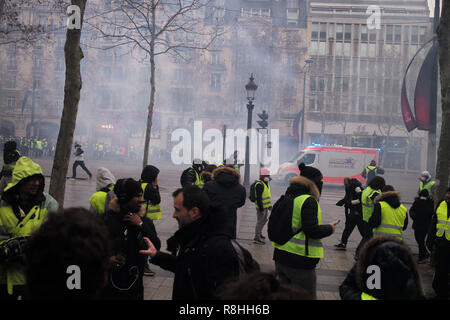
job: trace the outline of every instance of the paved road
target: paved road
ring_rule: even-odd
[[[339,242],[345,223],[343,208],[334,206],[336,202],[344,196],[344,187],[325,187],[320,202],[323,214],[323,224],[338,219],[342,220],[333,236],[323,239],[325,250],[325,258],[317,265],[318,285],[318,292],[317,296],[319,300],[339,300],[338,288],[348,271],[354,263],[354,252],[360,240],[360,236],[357,229],[351,234],[346,251],[335,251],[333,245]],[[171,193],[179,186],[179,178],[182,171],[185,167],[170,167],[166,164],[158,164],[161,171],[159,178],[161,191],[163,218],[154,222],[164,250],[166,241],[178,228],[176,221],[172,217],[173,210]],[[252,253],[254,257],[260,264],[263,271],[274,271],[274,264],[272,259],[273,247],[268,241],[265,245],[258,245],[253,243],[256,215],[253,202],[247,201],[244,207],[238,210],[238,225],[237,240]],[[154,277],[145,277],[144,281],[145,291],[145,300],[170,300],[171,296],[173,280],[173,274],[152,265],[152,269],[157,272]],[[88,207],[88,199],[95,191],[95,177],[91,180],[68,180],[66,186],[65,207],[76,206],[83,206]],[[140,178],[141,163],[136,162],[119,163],[108,161],[92,161],[87,160],[86,165],[95,176],[96,169],[103,166],[109,168],[117,178],[129,177]],[[417,187],[417,181],[414,175],[405,176],[385,174],[387,183],[392,184],[400,191],[405,201],[405,205],[409,209],[412,198]],[[427,263],[419,267],[427,296],[432,296],[431,282],[433,274],[431,268]],[[404,240],[415,256],[418,250],[410,225],[404,234]],[[45,175],[49,176],[51,169],[51,159],[35,159],[42,167]],[[273,199],[277,199],[285,190],[285,186],[272,184]],[[78,168],[79,176],[86,177],[85,173]],[[267,227],[262,232],[267,235]]]

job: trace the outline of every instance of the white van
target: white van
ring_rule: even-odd
[[[316,144],[305,148],[296,155],[291,161],[284,163],[279,167],[278,174],[273,177],[275,181],[288,183],[291,178],[299,174],[298,164],[302,162],[309,166],[315,167],[321,171],[323,175],[323,183],[342,184],[345,177],[349,177],[358,179],[364,184],[365,180],[361,175],[364,168],[368,166],[371,160],[377,161],[379,154],[379,149],[371,148],[348,147],[340,146],[323,146]]]

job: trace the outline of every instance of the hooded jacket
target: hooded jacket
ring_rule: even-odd
[[[40,166],[27,157],[21,157],[17,162],[12,175],[12,181],[6,187],[0,203],[0,244],[5,240],[16,237],[23,236],[29,236],[40,227],[46,219],[49,212],[58,211],[58,202],[51,196],[43,191],[45,186],[45,180]],[[9,294],[15,293],[15,286],[19,287],[25,285],[25,266],[22,260],[18,260],[7,264],[0,264],[0,284],[7,284]],[[19,188],[22,181],[33,176],[37,176],[41,182],[37,194],[31,199],[25,203],[19,201]]]
[[[311,180],[302,176],[295,176],[290,181],[290,185],[286,191],[286,195],[290,195],[292,199],[301,195],[308,194],[312,196],[305,201],[302,207],[301,214],[301,218],[302,230],[308,238],[315,239],[321,239],[331,235],[332,233],[332,229],[331,225],[318,225],[317,213],[318,209],[318,202],[320,198],[320,193],[315,183]],[[319,258],[311,258],[294,254],[274,248],[273,260],[289,267],[303,269],[314,269],[317,264],[320,260]],[[293,200],[285,209],[292,211],[293,209]]]
[[[159,186],[157,185],[154,187],[152,183],[155,181],[160,171],[159,169],[152,165],[148,165],[144,167],[142,172],[140,181],[142,186],[145,182],[147,184],[143,192],[143,199],[148,202],[146,205],[157,205],[161,203],[160,193],[159,190]]]
[[[237,208],[244,206],[246,199],[246,190],[240,183],[240,173],[235,169],[227,167],[221,167],[215,169],[213,172],[213,179],[205,184],[203,189],[206,193],[212,202],[216,202],[223,206],[227,216],[227,221],[228,231],[232,234],[234,239],[236,236]]]
[[[384,192],[376,197],[374,200],[374,209],[373,213],[368,222],[371,229],[378,227],[381,223],[381,207],[379,202],[384,201],[390,206],[394,209],[396,209],[401,206],[400,198],[400,194],[395,191],[391,191],[387,192]],[[407,214],[404,223],[403,230],[406,230],[408,223],[408,216]]]
[[[361,204],[362,189],[363,189],[360,181],[356,179],[352,178],[349,182],[349,186],[345,188],[345,194],[344,198],[339,201],[336,205],[340,206],[344,205],[347,214],[348,208],[351,214],[361,215],[362,211],[362,202]]]
[[[412,228],[415,230],[422,232],[428,232],[434,211],[434,203],[431,197],[424,197],[420,196],[420,197],[416,199],[410,209],[409,214],[413,221]]]
[[[228,233],[223,227],[226,215],[221,206],[211,205],[209,213],[203,214],[200,218],[182,227],[167,241],[168,247],[173,254],[165,253],[160,251],[149,261],[175,274],[172,296],[172,300],[215,299],[217,290],[226,280],[236,278],[239,274],[239,263]]]
[[[143,270],[148,256],[139,253],[140,248],[138,237],[148,237],[158,251],[161,245],[152,221],[145,217],[145,206],[141,205],[140,215],[143,223],[141,227],[129,223],[123,220],[123,215],[120,208],[119,199],[114,197],[109,204],[109,210],[102,216],[109,232],[109,238],[111,243],[112,253],[113,256],[122,255],[125,259],[125,264],[119,269],[111,269],[108,276],[108,283],[102,291],[101,298],[110,299],[130,299],[143,298]],[[130,288],[127,290],[120,290],[115,287],[123,288]]]
[[[109,203],[115,196],[114,192],[112,191],[116,180],[112,173],[106,168],[101,167],[97,170],[96,187],[97,192],[92,195],[89,200],[90,204],[90,211],[100,214],[104,213],[108,208]]]
[[[361,296],[363,292],[372,296],[377,299],[386,300],[416,300],[425,298],[424,292],[420,276],[413,258],[407,247],[401,241],[388,237],[375,237],[367,242],[365,249],[361,252],[358,260],[349,272],[339,288],[340,296],[342,300],[361,300]],[[373,283],[373,281],[367,278],[375,276],[375,271],[367,268],[370,266],[378,266],[380,270],[379,290],[376,285],[372,290],[367,287],[367,283]]]

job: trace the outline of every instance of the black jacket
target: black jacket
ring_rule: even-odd
[[[345,206],[346,216],[349,212],[351,214],[360,215],[362,212],[362,208],[361,197],[363,188],[360,181],[356,179],[352,178],[349,186],[345,188],[345,197],[336,203],[337,206]]]
[[[143,299],[143,269],[148,257],[139,253],[139,250],[144,249],[140,247],[138,236],[148,237],[158,250],[161,244],[152,221],[145,217],[141,218],[143,223],[141,227],[136,226],[123,221],[123,216],[120,212],[117,198],[110,201],[109,210],[105,212],[103,218],[109,232],[109,238],[111,242],[112,256],[124,256],[126,263],[119,269],[111,268],[108,277],[108,283],[102,291],[101,296],[104,299]],[[130,288],[127,290],[120,290],[115,287],[123,289]],[[141,209],[145,212],[144,205]]]
[[[302,207],[301,214],[301,218],[302,230],[305,234],[307,238],[320,239],[330,236],[333,233],[331,225],[318,225],[318,221],[317,216],[318,206],[317,202],[320,196],[318,189],[312,181],[302,176],[298,176],[291,179],[291,183],[286,192],[286,196],[291,194],[292,198],[305,194],[313,195],[305,201]],[[294,254],[274,248],[273,260],[289,267],[301,269],[314,269],[317,264],[320,260],[319,258],[311,258]],[[291,206],[287,206],[288,210],[293,210],[293,200]]]
[[[185,187],[191,185],[196,181],[196,178],[195,169],[191,167],[183,171],[182,174],[180,178],[180,183],[182,187]]]
[[[377,227],[381,224],[381,206],[379,203],[380,201],[384,201],[388,203],[393,209],[397,209],[401,205],[400,200],[399,193],[394,191],[385,192],[377,196],[374,201],[374,209],[373,213],[368,222],[370,230]],[[403,230],[406,230],[408,223],[408,215],[406,215],[403,227]]]
[[[210,213],[179,229],[167,242],[173,254],[165,253],[160,251],[151,259],[151,263],[158,265],[164,269],[175,273],[172,296],[173,300],[215,299],[217,290],[226,280],[234,278],[239,275],[239,270],[238,259],[230,240],[230,237],[222,227],[225,220],[225,212],[221,210],[221,207],[211,207]]]
[[[207,194],[209,198],[212,202],[216,202],[222,205],[227,214],[227,221],[228,231],[236,238],[237,208],[241,207],[245,204],[246,196],[246,190],[240,183],[240,175],[238,171],[232,168],[226,167],[222,167],[215,170],[213,174],[213,179],[205,184],[203,189]]]
[[[432,198],[417,198],[414,202],[410,209],[409,214],[413,221],[412,228],[415,230],[423,232],[428,232],[434,211],[434,204]]]

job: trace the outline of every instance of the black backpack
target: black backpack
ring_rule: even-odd
[[[250,252],[239,244],[235,239],[230,239],[232,245],[237,255],[239,263],[239,273],[242,274],[256,272],[260,271],[260,267],[257,261],[253,259],[253,258]]]
[[[255,190],[256,184],[259,181],[256,181],[252,183],[250,187],[249,198],[249,199],[251,202],[255,202],[256,200],[256,188]]]
[[[292,230],[292,221],[293,201],[295,197],[291,195],[282,195],[278,200],[273,206],[269,219],[268,224],[268,236],[271,241],[276,243],[282,245],[289,241],[295,234],[299,233],[303,229],[296,230]]]

